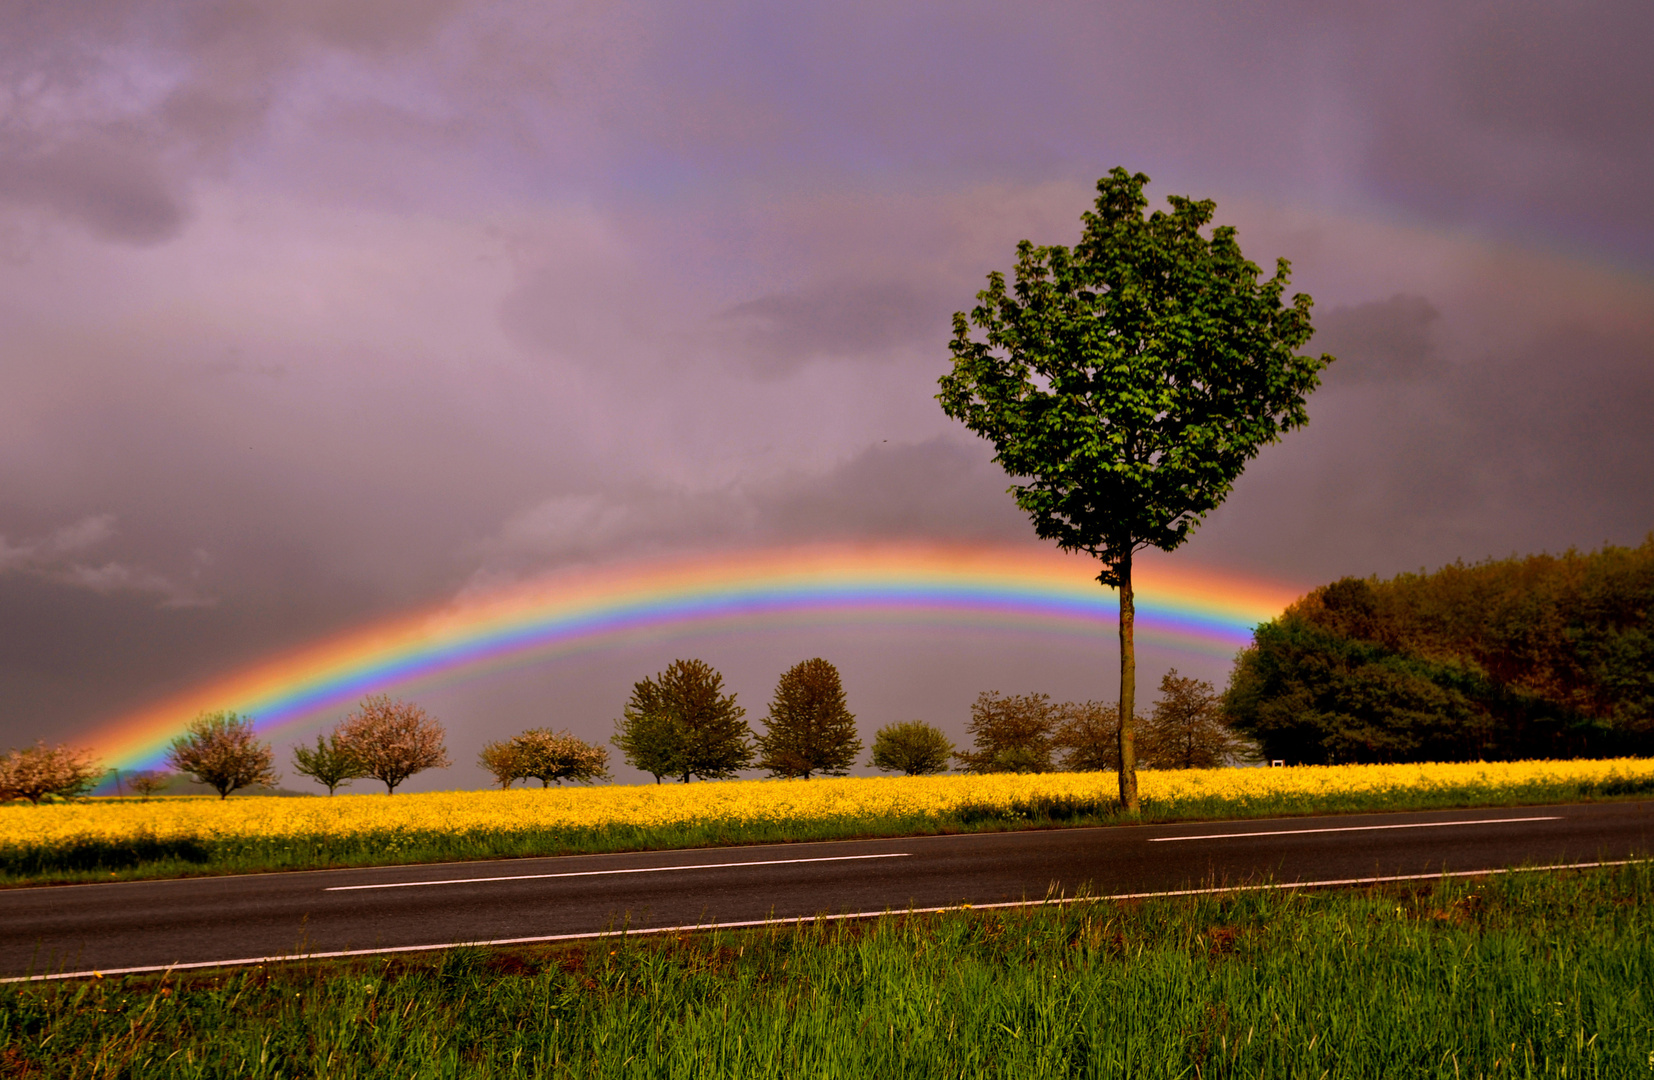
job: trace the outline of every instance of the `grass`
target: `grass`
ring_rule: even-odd
[[[1016,911],[889,916],[877,921],[666,937],[613,938],[560,948],[452,951],[434,956],[0,987],[0,1074],[22,1077],[643,1077],[1423,1077],[1645,1077],[1654,1067],[1654,866],[1641,864],[1594,871],[1521,874],[1347,892],[1278,892],[1068,905]]]
[[[1539,804],[1647,797],[1654,792],[1654,772],[1647,763],[1580,763],[1577,768],[1615,766],[1601,775],[1568,776],[1568,762],[1481,767],[1507,780],[1459,779],[1450,766],[1411,766],[1416,771],[1444,770],[1429,786],[1403,783],[1301,786],[1299,790],[1231,792],[1240,773],[1306,774],[1308,770],[1215,770],[1210,791],[1194,784],[1172,797],[1145,796],[1141,817],[1126,819],[1108,793],[1114,778],[1100,774],[1076,795],[1073,776],[948,778],[978,786],[950,788],[951,799],[904,810],[858,809],[855,802],[827,800],[834,784],[900,785],[905,781],[740,782],[686,787],[458,793],[303,800],[158,800],[109,808],[128,817],[117,830],[29,834],[56,812],[77,813],[80,807],[0,807],[0,887],[360,866],[1077,826]],[[635,800],[671,798],[675,815],[644,823],[621,815],[574,824],[533,814],[561,798],[587,805],[619,795]],[[303,825],[261,836],[213,816],[267,803],[252,819],[271,822],[283,814],[333,813],[325,831]],[[711,805],[742,807],[758,799],[779,799],[783,809],[739,817]],[[505,807],[464,819],[477,805]],[[160,830],[145,814],[172,815]],[[1327,771],[1366,777],[1354,765]]]

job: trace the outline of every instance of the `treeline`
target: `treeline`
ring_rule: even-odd
[[[1253,644],[1238,656],[1224,700],[1235,727],[1256,739],[1268,757],[1302,764],[1600,757],[1654,754],[1654,538],[1653,533],[1641,546],[1450,565],[1433,573],[1405,574],[1388,580],[1347,578],[1316,589],[1255,631]]]
[[[762,768],[775,777],[841,776],[856,764],[862,745],[835,666],[815,657],[797,665],[781,676],[760,733],[750,729],[734,693],[724,693],[721,674],[701,660],[678,660],[656,676],[638,682],[611,739],[630,765],[661,780],[726,779],[745,769]],[[926,776],[947,771],[952,763],[971,773],[1116,770],[1118,766],[1119,711],[1113,702],[1053,702],[1047,694],[1005,695],[987,690],[974,701],[967,729],[974,745],[958,750],[941,730],[921,720],[890,724],[874,733],[871,765],[884,771]],[[1212,684],[1179,676],[1174,669],[1162,679],[1160,698],[1138,729],[1138,761],[1147,768],[1210,768],[1256,760],[1256,748],[1232,727]]]

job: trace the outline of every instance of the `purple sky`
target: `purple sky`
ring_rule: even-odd
[[[1116,163],[1152,175],[1151,193],[1212,197],[1254,262],[1293,259],[1295,287],[1316,297],[1317,349],[1338,354],[1304,429],[1266,452],[1177,558],[1303,584],[1544,549],[1637,543],[1654,528],[1654,28],[1644,3],[1254,4],[473,4],[435,0],[23,3],[9,5],[0,44],[0,745],[73,735],[162,693],[333,629],[552,568],[633,554],[844,536],[1031,538],[984,446],[942,415],[931,396],[947,362],[948,322],[1022,239],[1072,244],[1096,178]],[[765,640],[688,642],[624,652],[430,695],[461,765],[423,786],[474,785],[477,745],[536,723],[604,739],[633,681],[690,652],[722,666],[756,720],[781,669],[818,652],[839,663],[864,730],[917,715],[959,733],[978,689],[1096,698],[1114,693],[1113,660],[1020,641],[952,642],[804,631]],[[1174,663],[1221,682],[1226,665],[1148,655],[1140,686]]]

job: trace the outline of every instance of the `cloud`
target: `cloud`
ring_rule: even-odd
[[[839,279],[794,291],[768,293],[720,311],[717,319],[731,327],[741,347],[759,370],[767,374],[782,374],[815,357],[888,359],[891,348],[926,339],[944,340],[951,310],[936,294],[900,280],[869,282]]]
[[[697,490],[639,485],[555,496],[514,515],[475,550],[483,566],[467,587],[476,590],[559,567],[699,548],[875,538],[884,539],[1020,540],[1030,535],[1025,519],[1005,490],[1010,483],[992,462],[989,447],[953,437],[937,437],[920,443],[871,445],[821,470],[797,469],[737,484]]]
[[[1328,353],[1337,358],[1327,377],[1341,383],[1397,381],[1420,377],[1437,369],[1437,358],[1431,330],[1441,317],[1435,306],[1420,296],[1397,295],[1385,300],[1338,308],[1316,319],[1316,333],[1306,349],[1314,353]]]
[[[132,593],[158,596],[164,608],[212,606],[217,600],[154,571],[111,560],[95,562],[82,558],[89,550],[105,543],[115,535],[113,514],[90,515],[37,539],[13,545],[0,534],[0,574],[14,573],[31,575],[52,583],[99,594]]]

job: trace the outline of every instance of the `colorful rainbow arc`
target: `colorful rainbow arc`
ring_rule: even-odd
[[[1117,595],[1095,583],[1095,562],[1045,549],[925,544],[885,544],[780,548],[636,562],[556,575],[362,627],[240,670],[111,721],[86,739],[107,764],[123,769],[153,767],[169,742],[200,711],[225,708],[252,715],[266,737],[291,733],[371,693],[473,676],[509,665],[542,661],[649,638],[797,623],[908,623],[950,629],[1069,634],[1107,640],[1117,626]],[[1248,643],[1252,626],[1277,615],[1296,593],[1283,587],[1185,568],[1150,563],[1135,574],[1139,633],[1145,643],[1225,657]]]

